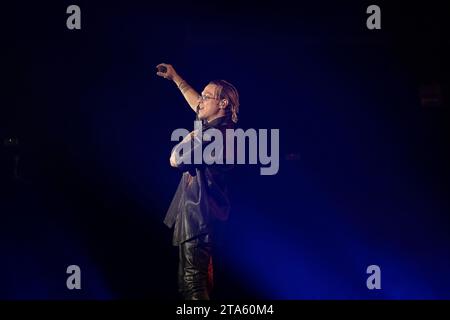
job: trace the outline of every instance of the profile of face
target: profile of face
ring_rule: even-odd
[[[200,120],[205,120],[209,122],[221,116],[225,115],[225,108],[227,107],[228,101],[225,99],[220,100],[217,94],[218,89],[217,85],[213,84],[208,84],[204,89],[199,100],[199,109],[198,116]]]

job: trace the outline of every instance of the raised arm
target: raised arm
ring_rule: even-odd
[[[199,103],[200,95],[184,80],[179,76],[171,64],[161,63],[157,65],[158,71],[156,74],[166,79],[174,81],[177,86],[193,111],[197,113],[197,107]]]

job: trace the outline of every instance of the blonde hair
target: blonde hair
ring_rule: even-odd
[[[221,100],[225,98],[228,102],[229,108],[226,109],[226,113],[231,116],[232,121],[236,124],[238,120],[239,106],[239,95],[237,89],[230,83],[224,80],[214,80],[209,83],[217,86],[216,97]]]

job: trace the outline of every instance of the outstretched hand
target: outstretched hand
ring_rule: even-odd
[[[161,63],[156,66],[156,67],[158,70],[156,74],[158,74],[157,75],[169,80],[173,80],[177,75],[176,71],[175,70],[172,65],[164,63]]]

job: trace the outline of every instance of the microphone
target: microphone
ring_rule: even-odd
[[[157,68],[158,72],[166,73],[167,71],[167,67],[163,66],[158,66]]]

